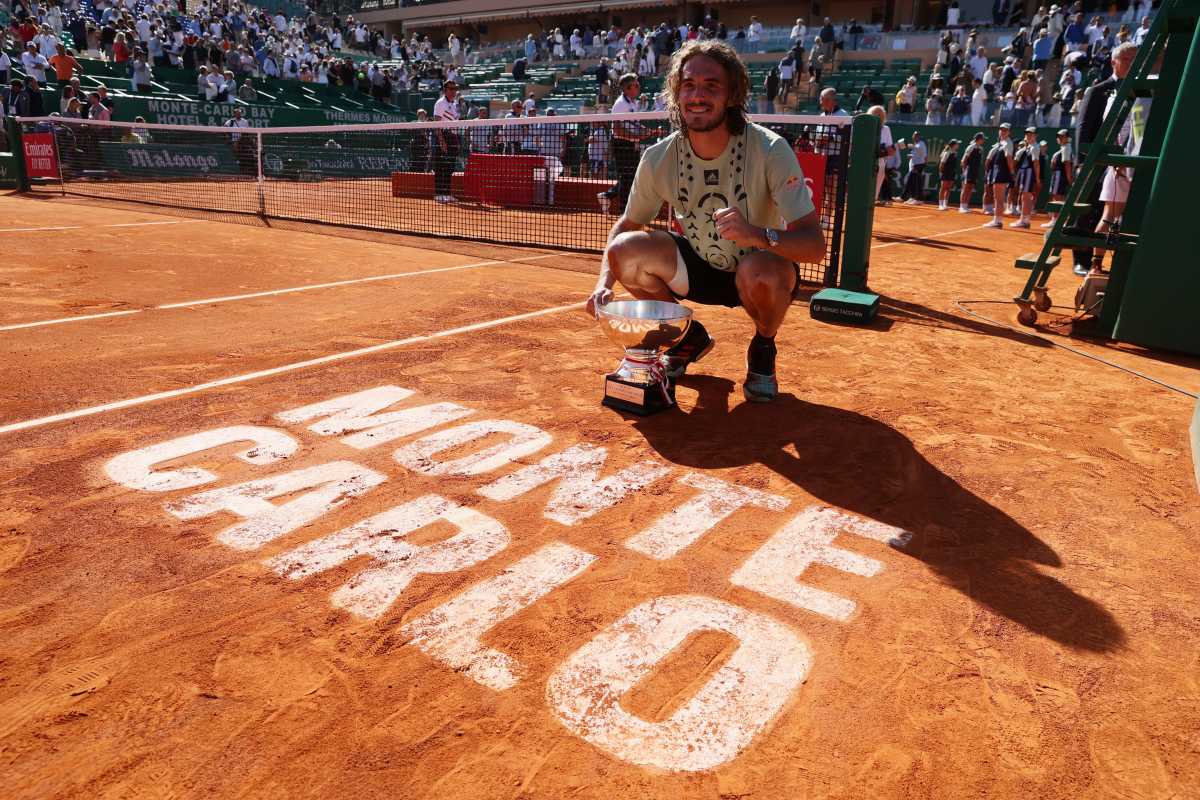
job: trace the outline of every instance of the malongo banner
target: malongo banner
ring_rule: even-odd
[[[217,174],[239,174],[239,165],[231,146],[199,146],[191,145],[102,142],[100,146],[104,162],[109,169],[125,174],[152,176],[199,177]]]

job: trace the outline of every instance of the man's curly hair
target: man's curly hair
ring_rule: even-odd
[[[683,69],[687,61],[696,56],[706,56],[717,62],[725,71],[729,84],[729,105],[727,109],[726,124],[731,133],[737,135],[745,130],[747,123],[747,105],[749,93],[749,76],[747,70],[734,49],[721,40],[694,40],[686,43],[672,55],[666,76],[667,94],[667,108],[672,124],[682,132],[686,127],[678,101]]]

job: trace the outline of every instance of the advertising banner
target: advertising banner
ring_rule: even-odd
[[[60,178],[56,145],[53,132],[36,132],[22,134],[22,142],[27,174],[29,178],[49,178],[56,179]]]
[[[114,142],[101,142],[100,146],[104,162],[107,167],[123,174],[155,176],[198,177],[239,174],[239,165],[232,146],[160,144],[145,144]]]

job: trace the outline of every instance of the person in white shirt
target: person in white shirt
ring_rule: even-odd
[[[143,13],[135,23],[135,28],[137,32],[138,39],[144,43],[149,40],[152,27],[149,19]]]
[[[524,102],[523,106],[526,116],[529,116],[531,111],[536,110],[536,100],[534,94],[531,92]]]
[[[970,70],[975,78],[982,81],[988,70],[988,62],[985,48],[981,47],[976,50],[975,54],[969,61]]]
[[[1057,39],[1062,33],[1065,27],[1065,22],[1058,5],[1051,5],[1050,12],[1045,22],[1048,34],[1052,40]]]
[[[640,60],[639,61],[637,71],[640,76],[649,77],[654,76],[656,73],[653,62],[653,53],[652,48],[646,47]]]
[[[1040,29],[1047,16],[1045,6],[1039,6],[1031,19],[1029,30],[1037,32]]]
[[[790,33],[790,40],[792,44],[803,44],[803,40],[806,38],[807,29],[802,19],[798,18]]]
[[[49,67],[49,63],[46,57],[38,52],[36,45],[31,41],[24,52],[21,57],[23,69],[27,75],[36,79],[39,84],[46,83],[46,74],[45,70]]]
[[[616,209],[617,213],[622,212],[626,206],[638,163],[638,143],[654,134],[636,121],[617,121],[613,123],[612,148],[617,180],[617,184],[607,192],[607,196],[617,201]],[[640,91],[639,77],[630,72],[621,76],[618,85],[621,93],[612,106],[612,114],[641,112],[638,102]]]
[[[39,53],[47,59],[52,58],[56,53],[59,40],[53,33],[49,26],[43,26],[39,35],[35,37],[33,41],[37,46]]]
[[[11,74],[12,64],[11,60],[7,53],[0,49],[0,85],[8,86]]]
[[[753,52],[759,52],[763,31],[763,27],[756,16],[752,16],[747,31],[747,40]]]
[[[470,152],[474,153],[485,154],[493,153],[496,142],[495,138],[497,131],[496,127],[485,125],[478,125],[470,128],[468,132],[470,148]],[[488,119],[488,106],[480,106],[476,111],[476,119],[483,120]]]
[[[1135,45],[1141,46],[1150,30],[1151,20],[1149,16],[1142,16],[1141,25],[1134,33],[1132,40]]]
[[[788,54],[779,63],[779,89],[778,100],[781,105],[786,105],[795,76],[796,63],[795,59],[792,55]]]
[[[56,36],[60,35],[63,30],[63,25],[62,10],[56,5],[51,5],[46,14],[46,22],[50,27]]]
[[[606,179],[609,148],[611,138],[608,127],[603,123],[594,123],[587,140],[588,154],[589,176],[593,178]]]
[[[221,92],[224,87],[224,79],[219,70],[215,68],[210,69],[205,80],[205,99],[211,102],[216,101]]]
[[[240,172],[245,175],[252,175],[257,173],[256,155],[257,145],[253,136],[243,136],[238,130],[250,127],[250,122],[243,117],[243,109],[239,106],[235,106],[233,110],[233,116],[224,123],[224,127],[235,129],[228,137],[239,165]]]
[[[889,150],[894,147],[893,135],[889,127],[886,123],[886,108],[876,105],[869,108],[866,112],[879,118],[881,124],[880,143],[880,148],[877,160],[876,189],[875,196],[876,202],[881,202],[880,197],[882,186],[886,176],[886,156]]]
[[[971,124],[976,126],[981,124],[985,114],[988,98],[988,94],[981,80],[975,79],[974,83],[975,85],[974,91],[971,97]]]
[[[570,37],[570,47],[573,57],[580,59],[584,57],[584,52],[581,33],[579,29],[575,28]]]
[[[555,109],[551,108],[547,110],[546,122],[536,126],[537,154],[543,157],[546,186],[546,193],[545,197],[547,205],[554,205],[555,181],[563,172],[562,159],[566,126],[556,120],[557,115]]]
[[[504,125],[499,134],[500,142],[504,154],[514,155],[519,153],[524,125]],[[505,119],[520,119],[523,115],[523,106],[520,100],[512,100],[511,110],[505,115]]]
[[[537,155],[539,151],[541,123],[521,125],[520,152],[527,155]],[[538,117],[537,108],[535,107],[526,112],[526,119],[534,119]]]
[[[452,177],[460,146],[458,131],[445,127],[439,127],[434,130],[434,163],[435,201],[443,203],[455,202],[452,192]],[[457,100],[457,84],[453,81],[448,80],[443,83],[443,93],[434,104],[434,117],[436,122],[453,122],[459,120],[459,110]]]

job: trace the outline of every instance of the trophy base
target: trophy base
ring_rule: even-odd
[[[674,385],[668,382],[668,392],[671,396],[671,400],[665,399],[658,385],[632,382],[619,378],[615,372],[606,375],[604,396],[602,404],[611,408],[640,416],[648,416],[674,406]]]

